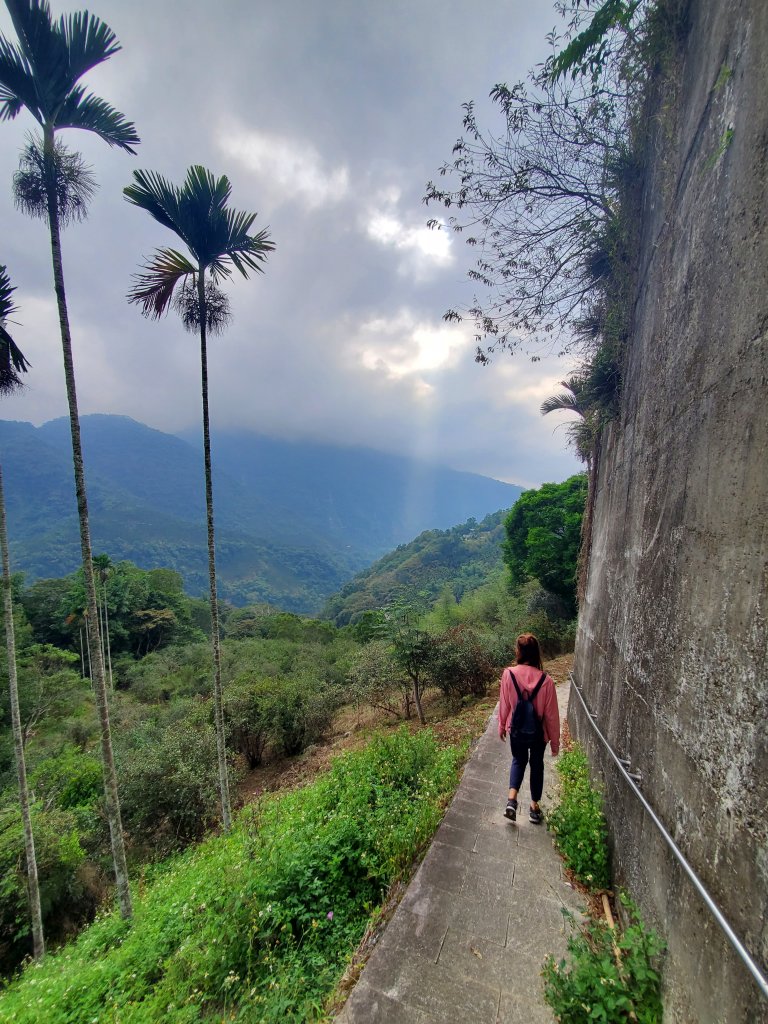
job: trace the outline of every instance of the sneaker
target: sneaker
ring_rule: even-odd
[[[529,810],[529,819],[531,823],[536,824],[541,824],[543,817],[542,812],[540,808],[534,808],[530,807]]]
[[[516,819],[516,814],[518,805],[517,800],[510,799],[507,804],[505,810],[505,815],[509,820],[514,822]]]

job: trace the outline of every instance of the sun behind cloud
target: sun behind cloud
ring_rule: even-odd
[[[345,165],[330,166],[316,149],[304,141],[258,131],[231,120],[219,133],[215,142],[222,153],[238,162],[261,179],[265,192],[270,193],[273,201],[298,201],[308,208],[313,209],[337,203],[347,195],[350,189],[349,171]]]
[[[403,310],[393,317],[375,317],[361,324],[354,339],[353,346],[361,365],[371,371],[384,373],[389,379],[418,378],[424,387],[420,388],[421,394],[428,394],[432,389],[430,383],[422,378],[424,374],[454,365],[462,353],[467,349],[469,342],[464,332],[454,325],[436,325],[418,320],[409,310]]]
[[[445,232],[432,231],[424,225],[407,224],[394,208],[396,203],[390,202],[390,209],[369,211],[364,220],[364,229],[368,237],[381,245],[392,249],[400,254],[400,273],[414,276],[418,280],[423,280],[452,263],[454,258],[449,235]]]

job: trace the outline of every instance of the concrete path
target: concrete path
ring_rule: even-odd
[[[504,818],[511,755],[508,744],[498,740],[498,707],[467,765],[458,790],[424,860],[365,967],[338,1020],[339,1024],[549,1024],[555,1019],[543,1000],[540,969],[546,954],[563,955],[568,931],[561,909],[579,910],[580,898],[563,878],[561,863],[545,826],[528,823],[528,772],[519,798],[524,812],[514,826]],[[546,752],[543,808],[557,783],[552,757]],[[567,706],[568,686],[557,687],[562,717]]]

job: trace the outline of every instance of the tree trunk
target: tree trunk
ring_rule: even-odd
[[[86,643],[88,670],[88,678],[93,684],[93,671],[91,649],[91,643],[92,645],[91,636],[90,625],[86,609],[85,626]]]
[[[421,697],[421,690],[419,678],[417,676],[413,678],[413,688],[414,698],[420,723],[422,726],[426,726],[426,720],[422,706]]]
[[[26,856],[28,888],[32,929],[34,959],[39,961],[44,956],[45,950],[36,858],[27,781],[24,746],[19,709],[11,582],[10,564],[8,548],[6,516],[1,471],[0,472],[0,547],[2,554],[5,635],[6,639],[12,728]]]
[[[104,615],[105,633],[108,673],[109,679],[109,685],[110,691],[114,691],[111,657],[111,651],[109,629],[107,601],[106,585],[104,582],[103,587],[103,599]]]
[[[98,615],[78,410],[70,330],[64,283],[59,221],[54,179],[51,170],[53,165],[54,134],[51,124],[44,125],[44,165],[46,169],[46,187],[54,281],[59,318],[72,443],[72,449],[82,555],[88,613],[91,628],[96,631],[92,683],[99,715],[106,812],[109,824],[114,868],[120,908],[124,919],[132,916],[132,908],[116,775],[112,745],[104,667],[98,628]]]
[[[206,501],[211,622],[211,636],[214,672],[213,689],[219,782],[223,828],[229,830],[231,823],[231,815],[224,726],[223,701],[215,552],[215,541],[209,415],[208,394],[207,348],[206,341],[207,332],[204,270],[201,266],[197,280],[201,351],[201,379]]]

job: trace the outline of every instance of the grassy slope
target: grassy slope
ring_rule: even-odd
[[[230,834],[213,837],[160,867],[136,886],[136,917],[130,928],[113,912],[99,919],[74,942],[28,971],[0,997],[0,1021],[57,1024],[98,1021],[183,1024],[198,1020],[301,1021],[316,1020],[389,886],[404,873],[431,836],[458,778],[462,748],[441,746],[429,731],[411,735],[405,730],[374,739],[365,749],[343,756],[313,785],[265,799],[244,809]]]

